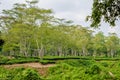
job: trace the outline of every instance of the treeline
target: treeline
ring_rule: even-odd
[[[0,28],[1,32],[0,35],[1,43],[0,41],[1,54],[5,55],[24,56],[28,57],[29,56],[38,56],[42,58],[44,56],[92,56],[96,57],[97,56],[101,56],[112,57],[119,56],[120,50],[120,38],[114,33],[109,34],[109,36],[105,36],[102,32],[98,32],[97,34],[93,35],[94,31],[89,28],[85,27],[83,27],[80,25],[73,25],[72,21],[68,21],[64,19],[55,18],[53,14],[52,10],[48,9],[42,9],[36,6],[36,3],[38,3],[38,1],[28,1],[24,4],[15,4],[14,7],[10,10],[3,10],[2,14],[0,17]]]

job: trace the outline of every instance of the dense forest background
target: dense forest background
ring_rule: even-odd
[[[104,35],[103,32],[99,32],[95,34],[95,30],[94,30],[90,27],[85,27],[80,25],[74,24],[73,25],[73,21],[69,20],[61,19],[54,17],[53,12],[51,9],[42,9],[36,6],[36,3],[37,5],[38,1],[27,1],[26,4],[15,4],[13,8],[10,10],[3,10],[2,14],[0,17],[0,31],[1,29],[0,36],[0,54],[8,56],[13,56],[11,55],[18,56],[27,56],[25,57],[34,56],[38,56],[42,58],[44,56],[91,56],[98,57],[96,56],[103,57],[118,57],[120,54],[120,38],[114,33],[109,33],[108,37]]]

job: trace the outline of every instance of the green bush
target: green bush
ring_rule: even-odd
[[[8,80],[8,77],[6,77],[10,74],[9,73],[5,68],[1,67],[0,68],[0,80]]]
[[[105,67],[109,67],[108,63],[106,62],[102,62],[101,65]]]
[[[101,70],[101,68],[97,65],[93,65],[90,69],[90,73],[93,74],[100,74]]]
[[[22,72],[17,74],[13,79],[14,80],[42,80],[39,75],[35,70],[29,68],[22,71]]]
[[[118,65],[120,64],[118,62],[116,65],[112,65],[116,68],[112,68],[111,70],[110,65],[114,64],[112,62],[112,64],[108,62],[109,63],[105,62],[101,62],[103,63],[99,62],[99,63],[94,61],[87,61],[83,62],[82,60],[78,61],[80,60],[67,60],[63,61],[62,63],[62,61],[57,64],[59,65],[49,68],[49,73],[47,77],[47,79],[52,80],[119,80],[120,78],[119,74],[120,74],[119,70],[120,68]],[[110,71],[114,74],[114,77],[109,74],[109,70]]]
[[[0,67],[0,80],[43,80],[40,76],[35,70],[29,68],[25,69],[27,68],[20,68],[10,69],[6,69],[2,67]]]
[[[91,65],[96,61],[90,60],[84,60],[78,59],[80,60],[65,60],[58,63],[65,63],[74,67],[81,67],[79,66],[86,67],[90,67],[90,65]]]
[[[39,61],[40,63],[45,65],[46,64],[53,64],[57,63],[53,60],[41,60]]]
[[[0,55],[0,65],[6,63],[9,59],[7,57]]]

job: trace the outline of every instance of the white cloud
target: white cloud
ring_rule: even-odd
[[[51,8],[54,10],[55,14],[56,17],[63,18],[70,20],[72,20],[76,23],[84,26],[88,26],[88,24],[86,24],[85,20],[86,16],[90,14],[91,10],[92,2],[92,0],[51,0],[44,2],[46,1],[42,0],[39,2],[39,6],[43,8],[48,8],[46,9]]]
[[[110,27],[108,32],[111,33],[115,33],[116,31],[115,27]]]

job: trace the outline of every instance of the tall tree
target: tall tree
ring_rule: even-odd
[[[93,55],[95,56],[99,55],[98,56],[102,55],[103,52],[104,54],[105,47],[104,43],[105,45],[105,37],[103,33],[104,32],[99,32],[96,34],[95,35],[92,39],[93,46],[92,44],[93,51],[94,49]]]
[[[37,42],[37,38],[35,38],[35,33],[40,26],[47,26],[44,24],[49,24],[52,19],[52,14],[51,16],[52,11],[50,9],[46,10],[47,9],[41,9],[34,5],[39,1],[27,1],[27,3],[25,4],[15,4],[13,9],[9,10],[3,10],[3,14],[4,15],[0,16],[1,20],[0,18],[1,28],[2,30],[5,35],[4,36],[6,42],[6,46],[5,44],[4,49],[8,47],[9,47],[10,52],[13,51],[16,45],[19,47],[20,53],[22,53],[27,56],[29,52],[29,48],[31,47],[31,43],[30,41],[34,36],[34,38],[36,42],[36,44],[38,44]],[[10,45],[11,43],[11,47]]]
[[[119,39],[116,34],[112,33],[111,32],[110,36],[107,37],[106,40],[105,44],[108,52],[108,56],[113,57],[117,55],[116,53],[118,48],[120,44],[119,43]]]

